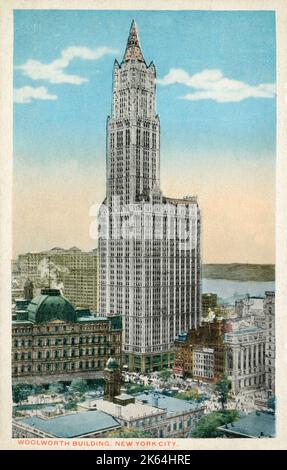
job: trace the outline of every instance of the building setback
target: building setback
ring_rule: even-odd
[[[72,304],[60,294],[58,289],[42,289],[41,295],[36,297],[30,303],[26,301],[20,301],[20,308],[14,312],[15,319],[12,323],[12,375],[13,383],[48,383],[58,380],[71,380],[76,377],[89,378],[103,377],[105,364],[110,356],[115,357],[120,365],[121,361],[121,317],[105,318],[96,317],[88,310],[75,310]]]
[[[107,122],[107,156],[106,197],[100,210],[99,219],[99,311],[101,315],[123,315],[123,357],[130,370],[146,372],[172,366],[174,357],[173,350],[174,339],[180,331],[199,327],[201,312],[200,287],[200,212],[196,197],[177,199],[163,196],[160,187],[160,121],[156,109],[156,69],[153,63],[147,64],[141,51],[136,24],[132,22],[123,61],[114,63],[112,110]]]

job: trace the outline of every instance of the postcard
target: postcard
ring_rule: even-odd
[[[104,454],[102,463],[130,465],[122,460],[126,449],[155,451],[210,449],[265,449],[286,448],[286,266],[287,259],[286,188],[287,119],[286,108],[287,9],[282,1],[186,1],[145,3],[118,1],[3,1],[0,14],[2,28],[1,129],[1,365],[1,447],[11,449],[114,450],[116,460]]]

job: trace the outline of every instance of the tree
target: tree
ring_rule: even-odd
[[[58,381],[59,382],[54,382],[49,384],[49,392],[54,393],[63,393],[65,388],[64,384],[63,383]]]
[[[164,381],[168,381],[171,377],[172,375],[172,371],[169,369],[163,369],[163,370],[159,372],[158,376],[160,380]]]
[[[72,380],[70,387],[69,387],[71,391],[75,393],[77,392],[83,394],[88,391],[88,387],[87,382],[86,380],[79,378],[77,378]]]
[[[20,403],[20,404],[28,398],[31,394],[33,389],[31,385],[25,384],[20,384],[22,383],[13,385],[12,390],[12,395],[14,404],[15,403]]]
[[[43,393],[45,392],[45,388],[41,385],[34,385],[33,388],[33,393],[34,395],[38,395]]]
[[[71,401],[69,402],[64,404],[64,409],[68,411],[76,411],[77,409],[77,402],[75,401]]]
[[[235,421],[239,416],[237,410],[229,410],[227,411],[217,412],[213,412],[203,416],[198,422],[195,426],[192,433],[192,437],[199,438],[211,438],[218,437],[222,434],[217,430],[218,427]]]
[[[154,387],[151,385],[132,384],[131,384],[126,384],[128,393],[140,393],[146,391],[150,391],[154,390]]]
[[[193,400],[200,401],[201,401],[201,395],[198,390],[194,389],[193,389],[182,392],[178,392],[175,396],[177,398],[189,401],[195,401]]]
[[[153,432],[141,429],[123,427],[123,428],[116,430],[112,431],[105,436],[107,437],[128,438],[138,438],[153,437]]]
[[[221,402],[222,410],[226,409],[225,408],[225,405],[227,402],[230,395],[231,386],[231,382],[228,380],[226,376],[225,376],[217,383],[215,388],[218,394],[219,400],[220,404]]]

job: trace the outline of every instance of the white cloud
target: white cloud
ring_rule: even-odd
[[[40,87],[34,88],[29,86],[25,86],[25,87],[14,89],[14,102],[23,104],[30,103],[32,99],[39,100],[57,100],[57,95],[53,95],[48,93],[48,91],[46,87]]]
[[[193,91],[179,98],[193,101],[198,100],[210,99],[220,103],[229,102],[238,102],[248,98],[274,98],[276,91],[275,84],[261,84],[254,86],[248,84],[241,81],[230,79],[224,76],[221,70],[215,69],[207,69],[193,75],[189,75],[185,70],[172,68],[164,78],[158,80],[159,84],[163,85],[182,84],[193,89]]]
[[[71,61],[77,58],[84,60],[97,60],[108,54],[115,54],[119,51],[106,47],[100,47],[93,50],[86,47],[75,46],[64,49],[61,53],[60,57],[50,63],[46,64],[39,61],[30,59],[25,63],[14,68],[22,71],[23,74],[34,80],[45,80],[53,84],[60,84],[67,83],[76,85],[80,85],[83,83],[88,81],[88,79],[80,76],[65,73],[64,71],[69,65]]]

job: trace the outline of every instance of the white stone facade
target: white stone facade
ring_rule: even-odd
[[[212,380],[214,376],[214,349],[212,348],[199,347],[194,349],[193,356],[193,375],[199,378],[202,377],[202,379],[208,379]]]
[[[115,61],[113,76],[113,97],[112,112],[107,124],[107,179],[106,198],[100,210],[99,221],[99,236],[100,296],[99,311],[101,315],[122,315],[124,328],[123,349],[130,369],[141,370],[157,370],[165,366],[170,366],[172,358],[170,354],[174,339],[180,331],[196,327],[200,322],[201,303],[200,298],[200,213],[196,198],[176,199],[163,197],[160,188],[160,122],[156,110],[156,72],[154,64],[146,65],[140,49],[136,28],[134,23],[131,28],[125,55],[121,64]]]
[[[233,390],[236,393],[250,389],[260,389],[265,391],[269,397],[275,395],[275,292],[266,292],[264,298],[252,298],[248,297],[240,301],[241,309],[236,312],[240,314],[236,320],[232,321],[232,331],[225,335],[226,353],[226,371],[228,376],[231,381]]]

